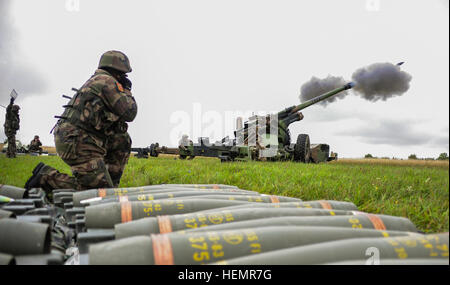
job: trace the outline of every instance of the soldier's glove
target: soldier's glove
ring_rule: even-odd
[[[12,97],[11,96],[10,103],[11,105],[14,104],[15,99]]]
[[[128,79],[126,74],[124,74],[120,77],[119,82],[124,88],[130,91],[131,91],[132,87],[132,82]]]

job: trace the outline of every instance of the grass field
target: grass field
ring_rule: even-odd
[[[201,184],[206,183],[235,185],[243,189],[254,190],[262,193],[296,197],[306,200],[316,200],[321,199],[347,201],[353,202],[361,211],[407,217],[421,230],[428,233],[449,232],[449,163],[440,161],[388,160],[376,159],[366,160],[340,159],[339,161],[325,164],[303,164],[288,162],[276,162],[220,163],[219,159],[199,158],[183,161],[171,156],[143,159],[130,158],[121,182],[122,187],[169,183]],[[0,184],[8,184],[22,187],[30,175],[33,168],[40,160],[66,173],[70,173],[70,169],[57,157],[39,157],[21,156],[13,160],[7,159],[1,153],[0,158]]]

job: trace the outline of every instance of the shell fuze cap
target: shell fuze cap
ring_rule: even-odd
[[[123,53],[119,51],[111,50],[113,51],[108,51],[106,52],[101,56],[98,68],[105,68],[103,67],[111,68],[117,70],[121,72],[128,73],[132,71],[128,57]]]

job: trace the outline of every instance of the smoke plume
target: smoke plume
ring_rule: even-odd
[[[306,82],[301,86],[300,95],[300,101],[304,102],[311,99],[323,94],[334,89],[344,86],[346,83],[345,79],[341,77],[335,77],[330,75],[322,80],[318,78],[313,76],[310,81]],[[336,101],[338,98],[342,98],[347,95],[347,91],[340,92],[341,93],[331,97],[319,103],[325,106],[329,103]]]
[[[355,71],[352,76],[352,80],[356,85],[352,90],[363,99],[374,102],[381,100],[385,101],[389,98],[402,95],[409,89],[409,84],[412,78],[410,74],[401,70],[399,65],[395,65],[391,63],[377,63],[361,68]],[[348,81],[341,77],[335,77],[330,75],[323,79],[312,77],[311,80],[305,83],[301,86],[300,101],[304,102],[337,88],[344,86]],[[319,103],[324,106],[339,99],[344,98],[348,93],[346,90]]]
[[[356,84],[354,90],[363,98],[370,101],[387,100],[387,99],[395,96],[399,96],[406,92],[409,88],[409,82],[413,79],[411,75],[401,70],[400,66],[389,63],[376,63],[357,70],[352,74],[352,79]]]
[[[9,100],[9,95],[12,89],[16,89],[19,94],[19,98],[26,96],[30,94],[36,95],[45,91],[46,85],[40,74],[35,71],[26,61],[20,53],[16,43],[17,34],[12,25],[13,21],[10,16],[11,5],[12,1],[8,0],[1,0],[0,3],[0,82],[0,103],[7,104]]]

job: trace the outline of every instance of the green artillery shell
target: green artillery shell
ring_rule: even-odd
[[[449,265],[449,259],[432,259],[428,258],[428,259],[423,258],[421,259],[408,258],[406,259],[381,259],[379,265]],[[370,265],[374,264],[371,260],[366,259],[362,260],[356,260],[336,262],[326,263],[323,265]]]
[[[0,265],[15,265],[15,260],[13,256],[11,255],[0,253]]]
[[[248,202],[238,201],[199,199],[181,200],[168,199],[164,200],[159,200],[139,202],[132,202],[126,201],[118,203],[112,203],[95,205],[86,207],[86,228],[113,228],[115,224],[128,222],[147,217],[154,217],[160,215],[167,215],[180,214],[227,206],[243,204]]]
[[[15,216],[15,214],[13,212],[7,211],[0,209],[0,219],[9,218],[14,218]]]
[[[204,189],[239,189],[238,187],[230,185],[216,184],[161,184],[165,186],[176,187],[181,187],[185,188],[185,187],[189,188]]]
[[[125,239],[94,244],[89,247],[89,265],[98,265],[100,264],[105,265],[153,265],[154,263],[152,248],[152,241],[150,236],[136,236]]]
[[[269,203],[292,202],[298,202],[302,199],[287,197],[272,195],[237,195],[201,195],[203,196],[193,197],[186,197],[186,199],[196,199],[196,198],[220,200],[230,200],[243,201],[252,202]]]
[[[0,219],[0,252],[16,255],[44,254],[50,252],[51,235],[49,226],[45,224],[25,222],[14,219]]]
[[[186,230],[187,233],[211,231],[223,230],[242,229],[254,227],[283,226],[317,226],[340,227],[344,227],[356,229],[365,229],[388,230],[400,231],[417,232],[417,229],[411,221],[405,218],[383,215],[379,215],[367,214],[369,215],[349,216],[331,216],[309,217],[294,217],[290,216],[280,217],[276,217],[237,222],[197,228]]]
[[[226,208],[220,209],[215,210],[230,210],[244,208],[313,208],[335,210],[344,210],[351,211],[358,210],[356,206],[352,202],[347,202],[324,200],[314,201],[294,202],[272,203],[255,203],[242,205],[232,206]]]
[[[378,238],[370,238],[354,239],[335,241],[300,247],[296,247],[245,257],[227,260],[218,264],[230,264],[275,265],[279,264],[284,265],[291,264],[295,265],[310,264],[322,264],[350,260],[369,260],[375,262],[378,258],[382,264],[383,259],[396,259],[400,260],[413,259],[446,259],[448,263],[449,255],[449,233],[444,234],[420,235],[386,238],[382,239]]]
[[[154,264],[159,265],[167,265],[204,264],[228,259],[286,248],[348,238],[399,236],[407,235],[407,232],[392,232],[373,230],[356,230],[347,228],[327,227],[291,227],[277,227],[251,228],[240,230],[206,232],[202,233],[188,233],[184,234],[176,233],[152,235],[152,249]],[[121,242],[122,248],[116,251],[123,253],[129,250],[136,252],[135,247],[140,246],[134,244],[136,236],[111,242],[108,246],[100,244],[90,247],[91,261],[106,259],[93,256],[102,254],[110,255],[114,242]],[[136,264],[135,258],[141,261],[145,253],[135,253],[139,256],[127,256],[126,260],[122,259],[119,264]]]
[[[63,265],[64,260],[64,256],[60,253],[53,253],[51,254],[33,255],[15,256],[17,266],[18,265]]]
[[[139,235],[148,235],[156,233],[163,233],[172,232],[189,229],[202,229],[207,230],[211,227],[215,228],[218,226],[230,223],[234,224],[240,221],[254,220],[259,219],[273,217],[296,216],[322,216],[345,215],[351,215],[351,211],[315,209],[282,208],[278,209],[266,208],[268,209],[254,208],[249,209],[239,209],[223,211],[213,211],[206,214],[199,212],[180,215],[164,216],[159,216],[155,218],[146,218],[126,223],[115,225],[115,233],[116,239]],[[258,225],[253,224],[249,227],[254,227]]]
[[[4,185],[0,184],[0,195],[15,199],[20,199],[25,198],[27,197],[27,193],[26,189],[8,185]]]
[[[146,192],[139,194],[133,194],[118,196],[107,196],[100,200],[89,203],[92,205],[103,203],[118,202],[125,197],[127,197],[128,201],[147,201],[165,199],[179,197],[183,197],[183,199],[190,197],[203,196],[207,194],[208,196],[229,195],[229,192],[224,192],[220,190],[215,190],[211,191],[205,190],[199,191],[180,191],[168,192],[160,193]],[[243,196],[247,193],[242,193],[236,192],[230,196]],[[205,198],[201,197],[199,198]]]
[[[82,206],[81,201],[98,197],[105,198],[109,196],[123,196],[128,195],[151,194],[157,194],[177,192],[193,191],[193,188],[184,188],[180,187],[168,188],[160,188],[152,187],[154,188],[144,187],[137,187],[135,188],[120,188],[98,189],[94,189],[82,191],[73,194],[74,207],[78,207]],[[258,194],[257,192],[245,190],[235,189],[229,188],[231,189],[221,189],[218,191],[226,192],[239,193]],[[215,189],[200,189],[200,188],[195,191],[212,191]]]

